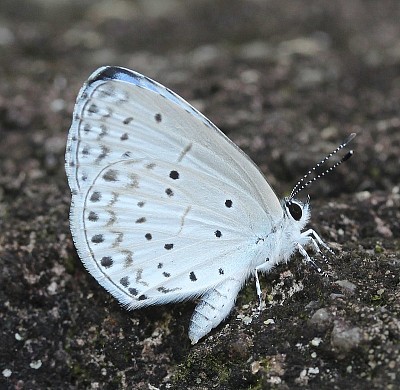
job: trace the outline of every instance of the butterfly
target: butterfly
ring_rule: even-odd
[[[72,236],[80,258],[89,273],[127,309],[137,309],[149,306],[198,299],[189,327],[189,338],[194,345],[228,316],[242,287],[248,278],[255,277],[257,293],[261,304],[261,290],[257,274],[267,272],[278,263],[287,261],[297,251],[310,263],[315,264],[304,247],[309,246],[321,254],[320,247],[330,250],[314,230],[303,230],[310,217],[309,203],[296,200],[295,195],[318,177],[322,176],[350,157],[352,152],[348,153],[336,164],[307,182],[307,178],[319,166],[354,138],[353,134],[298,182],[291,195],[280,201],[260,171],[247,155],[229,139],[210,121],[188,103],[169,89],[139,73],[121,67],[102,67],[94,72],[80,90],[76,103],[66,148],[66,171],[72,195],[70,222]]]

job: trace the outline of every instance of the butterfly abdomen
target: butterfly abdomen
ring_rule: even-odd
[[[222,282],[210,290],[202,296],[200,301],[197,305],[191,319],[189,329],[189,337],[193,344],[197,344],[198,340],[207,334],[222,321],[228,316],[234,305],[237,295],[243,284],[241,280],[231,278]]]

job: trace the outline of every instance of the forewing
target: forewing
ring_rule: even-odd
[[[133,308],[158,303],[181,300],[200,295],[231,274],[247,276],[251,259],[246,259],[246,254],[251,254],[258,232],[272,226],[272,221],[281,217],[282,209],[275,194],[252,161],[209,121],[185,101],[164,87],[141,75],[121,68],[103,68],[93,74],[79,94],[67,145],[66,166],[69,183],[72,191],[71,228],[78,252],[84,264],[96,279],[121,302]]]

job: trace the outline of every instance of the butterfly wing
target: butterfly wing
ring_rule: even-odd
[[[278,199],[254,163],[213,124],[184,100],[163,86],[146,77],[123,68],[106,67],[94,72],[79,93],[68,138],[66,157],[66,170],[72,194],[71,229],[76,247],[85,266],[98,282],[122,303],[130,308],[182,300],[202,295],[222,282],[231,278],[242,283],[251,271],[252,258],[246,258],[246,254],[258,255],[253,247],[259,232],[268,231],[274,221],[282,217],[282,209]]]

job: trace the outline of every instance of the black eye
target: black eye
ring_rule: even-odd
[[[289,211],[291,215],[294,220],[298,221],[301,219],[302,215],[302,209],[299,205],[299,204],[289,201],[287,203],[286,201],[286,206]]]

